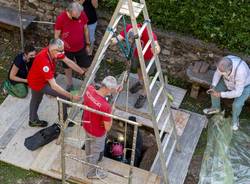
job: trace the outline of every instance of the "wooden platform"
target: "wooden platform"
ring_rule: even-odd
[[[0,24],[4,25],[2,26],[7,25],[4,27],[9,28],[8,26],[18,27],[19,29],[20,25],[19,18],[19,14],[18,10],[6,7],[0,6]],[[29,15],[28,15],[24,13],[22,16],[22,19],[26,21],[23,21],[23,29],[26,29],[29,25],[35,18],[35,16]]]
[[[25,138],[32,135],[40,129],[38,128],[33,128],[28,126],[29,103],[31,95],[30,94],[24,99],[20,99],[10,96],[7,97],[0,107],[0,142],[2,145],[0,155],[0,160],[5,162],[27,170],[31,170],[59,179],[61,178],[60,162],[60,146],[56,145],[54,141],[39,149],[33,152],[28,150],[24,147],[24,142]],[[87,169],[85,165],[75,163],[73,160],[67,161],[68,167],[67,174],[71,182],[78,183],[90,183],[101,184],[102,182],[98,180],[87,180],[83,171]],[[44,96],[43,100],[39,108],[39,118],[46,120],[51,124],[57,121],[57,103],[55,99]],[[82,141],[72,141],[76,139],[84,140],[84,134],[81,128],[75,126],[75,127],[67,129],[66,134],[67,137],[73,137],[73,139],[66,140],[72,145],[68,151],[72,154],[78,153],[79,157],[83,158],[85,152],[80,149],[83,143]],[[137,168],[133,169],[136,174],[133,178],[133,183],[160,184],[160,177],[153,173]],[[120,162],[119,162],[105,158],[101,166],[107,167],[120,174],[128,175],[129,170],[129,166]],[[109,176],[105,181],[112,184],[121,183],[127,183],[126,179],[109,174]],[[57,77],[60,79],[60,83],[64,83],[63,78],[61,75]],[[75,119],[80,119],[80,116]]]

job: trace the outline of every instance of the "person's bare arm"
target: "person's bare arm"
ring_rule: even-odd
[[[27,83],[27,79],[19,78],[21,77],[16,76],[19,70],[19,69],[14,63],[11,69],[9,78],[14,81],[19,82]]]
[[[55,30],[54,33],[54,38],[56,39],[60,38],[61,30]]]
[[[119,41],[123,41],[124,39],[124,37],[120,35],[117,36],[117,38],[119,39],[117,40],[114,36],[111,40],[111,45],[114,45],[118,43],[118,41],[119,40]]]
[[[155,41],[155,48],[156,54],[159,54],[161,50],[160,46],[158,42],[159,41]]]
[[[73,70],[77,72],[81,75],[82,75],[86,72],[84,70],[79,67],[76,63],[69,59],[70,58],[65,57],[62,61],[68,66],[73,69]]]
[[[106,131],[109,131],[110,130],[112,126],[112,122],[110,122],[104,121],[103,124],[104,122],[104,127]]]
[[[70,99],[74,98],[73,97],[73,95],[65,90],[60,86],[57,84],[54,78],[53,78],[49,80],[48,80],[50,87],[57,92],[66,97]]]
[[[91,2],[94,8],[98,8],[98,0],[91,0]]]

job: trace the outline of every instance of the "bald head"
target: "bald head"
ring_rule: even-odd
[[[217,65],[218,70],[223,73],[230,73],[232,71],[233,65],[232,61],[231,59],[227,57],[222,57],[224,58],[220,59]]]

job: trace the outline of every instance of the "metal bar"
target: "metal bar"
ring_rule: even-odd
[[[158,91],[156,96],[155,97],[154,101],[153,102],[153,103],[154,108],[156,104],[159,99],[164,87],[163,84]]]
[[[165,120],[163,124],[163,126],[160,132],[160,138],[162,138],[163,133],[164,133],[168,123],[170,116],[170,114],[168,114],[166,119]]]
[[[144,56],[145,54],[152,42],[152,40],[149,40],[143,49],[142,53],[143,53]]]
[[[21,46],[22,53],[23,51],[24,53],[24,37],[23,28],[22,17],[22,13],[21,0],[18,0],[19,13],[19,17],[20,31]]]
[[[65,156],[71,159],[79,162],[89,166],[94,167],[98,169],[103,170],[118,176],[125,178],[129,178],[129,176],[123,175],[116,172],[110,170],[106,168],[93,164],[90,163],[80,159],[74,157],[74,155],[68,154],[65,155]]]
[[[56,22],[44,21],[38,21],[34,20],[30,22],[35,23],[45,24],[54,25],[55,23]],[[28,20],[24,18],[23,17],[22,22],[27,22]]]
[[[141,37],[141,36],[143,32],[147,26],[147,23],[148,25],[149,21],[144,21],[143,25],[142,26],[139,30],[138,36]]]
[[[139,122],[136,122],[123,118],[110,114],[100,111],[99,111],[95,109],[93,109],[87,106],[80,104],[79,104],[65,100],[58,97],[57,96],[57,100],[69,105],[78,107],[79,108],[92,112],[98,114],[109,117],[115,119],[122,121],[124,121],[128,123],[133,125],[140,126],[143,124]]]
[[[62,141],[61,144],[61,160],[62,176],[62,184],[66,184],[66,170],[65,153],[65,139],[64,141],[65,137],[64,130],[65,126],[64,128],[63,112],[63,103],[59,101],[57,101],[58,103],[59,119],[59,121],[61,125],[61,130],[60,134],[61,134],[60,136]]]
[[[155,56],[153,56],[150,61],[147,67],[146,68],[146,72],[147,74],[155,61],[153,60],[155,60]]]
[[[177,140],[175,140],[173,145],[172,146],[172,147],[169,154],[167,158],[166,165],[167,168],[169,163],[170,162],[170,158],[171,158],[173,153],[175,149],[176,143],[177,145]]]
[[[150,90],[151,91],[156,81],[160,74],[160,70],[159,72],[158,70],[152,81],[149,88]]]
[[[160,110],[157,116],[156,120],[158,123],[164,110],[166,106],[168,101],[167,99],[167,97],[162,105]]]

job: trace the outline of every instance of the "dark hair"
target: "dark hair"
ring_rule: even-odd
[[[32,45],[34,44],[32,44],[28,43],[30,44],[26,44],[24,48],[24,53],[27,54],[30,52],[32,52],[36,50],[34,46]]]

